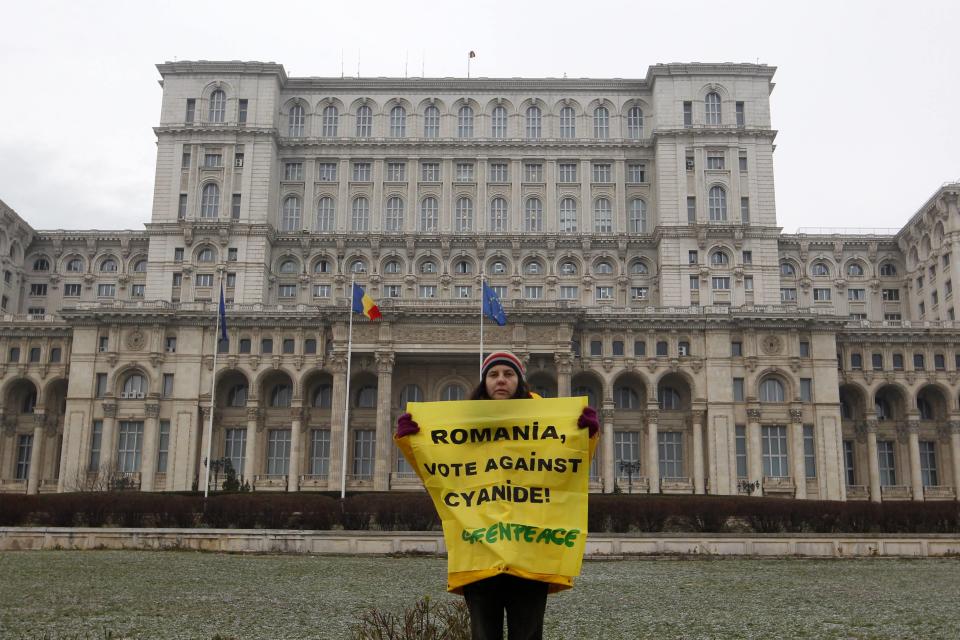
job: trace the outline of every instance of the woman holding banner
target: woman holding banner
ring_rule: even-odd
[[[504,615],[506,611],[509,640],[541,640],[543,633],[543,625],[547,594],[557,589],[557,585],[533,578],[526,578],[506,573],[491,576],[477,575],[473,580],[454,590],[464,595],[471,618],[472,640],[502,640]],[[530,391],[524,376],[525,370],[519,358],[509,351],[493,352],[482,362],[481,381],[470,397],[471,400],[499,400],[540,398]],[[590,407],[585,407],[578,421],[579,428],[588,428],[591,439],[599,435],[599,423],[596,411]],[[419,432],[419,427],[408,412],[398,418],[396,435],[399,439]],[[492,441],[488,446],[497,447]]]

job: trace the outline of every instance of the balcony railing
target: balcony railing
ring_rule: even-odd
[[[889,485],[885,486],[881,486],[881,495],[883,500],[910,500],[912,497],[911,487],[908,485]]]

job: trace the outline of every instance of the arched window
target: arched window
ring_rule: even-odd
[[[293,260],[284,260],[280,265],[279,271],[283,274],[293,274],[298,273],[299,269],[297,263]]]
[[[612,209],[609,199],[600,197],[594,202],[594,233],[612,233]]]
[[[646,275],[650,272],[646,263],[638,260],[632,263],[630,268],[632,274],[639,275]]]
[[[506,199],[500,197],[496,197],[491,201],[490,210],[490,231],[497,232],[509,231],[508,211]]]
[[[705,97],[705,112],[706,124],[711,125],[721,125],[721,100],[719,95],[715,92],[710,92]]]
[[[384,226],[385,231],[399,232],[403,230],[404,214],[404,201],[399,197],[393,196],[388,199],[385,213]]]
[[[541,200],[536,197],[526,199],[524,213],[524,230],[530,232],[542,232],[542,217],[543,209]]]
[[[27,414],[31,414],[35,412],[37,397],[37,393],[35,389],[30,389],[23,398],[21,406],[21,413]]]
[[[761,402],[768,403],[781,403],[785,401],[785,392],[783,383],[778,378],[767,378],[761,382],[759,390],[759,397]]]
[[[356,121],[356,137],[364,138],[372,136],[372,126],[373,122],[372,115],[372,109],[368,106],[364,105],[357,108]]]
[[[917,400],[917,405],[918,411],[922,420],[934,420],[934,412],[932,404],[925,398],[919,397]]]
[[[331,273],[331,265],[329,261],[325,259],[322,259],[317,261],[314,265],[313,269],[314,273]]]
[[[286,408],[291,406],[292,394],[292,386],[286,383],[282,383],[274,386],[271,391],[270,398],[270,407],[279,408]]]
[[[201,203],[201,218],[210,219],[218,217],[219,213],[220,191],[219,186],[214,183],[208,183],[202,188]]]
[[[458,125],[457,134],[459,138],[472,138],[474,130],[474,111],[469,105],[462,105],[458,111]]]
[[[467,260],[461,260],[456,262],[455,267],[455,273],[460,275],[469,274],[473,271],[471,262]]]
[[[781,262],[780,265],[780,272],[781,276],[790,277],[795,277],[796,273],[795,267],[792,263],[786,262]]]
[[[41,257],[36,259],[33,264],[33,271],[48,271],[50,267],[49,262],[46,258]]]
[[[614,388],[614,404],[616,409],[631,410],[635,410],[640,408],[640,404],[639,395],[631,388],[627,386],[619,386]]]
[[[386,262],[384,266],[384,273],[391,274],[397,274],[401,273],[402,269],[400,261],[395,259],[391,259]]]
[[[496,275],[501,275],[506,273],[506,263],[498,260],[499,261],[494,261],[491,265],[491,272]]]
[[[658,400],[660,410],[669,411],[681,409],[681,397],[677,390],[671,387],[661,387],[658,391]]]
[[[811,272],[813,276],[821,276],[825,277],[830,275],[830,268],[826,263],[822,262],[815,262],[811,268]]]
[[[560,203],[559,214],[559,230],[562,232],[577,232],[577,207],[574,198],[563,198]]]
[[[332,105],[329,105],[324,108],[322,115],[322,137],[337,137],[338,135],[339,115],[337,107]]]
[[[350,265],[350,273],[366,273],[367,270],[365,261],[361,258],[357,258],[352,261]]]
[[[377,396],[377,388],[372,385],[363,385],[358,391],[356,397],[356,408],[376,408]]]
[[[407,403],[412,402],[423,402],[423,393],[419,386],[415,384],[407,384],[402,390],[400,396],[400,406],[401,410],[406,411]]]
[[[83,272],[84,267],[83,264],[83,260],[79,258],[71,258],[66,265],[66,271],[76,273]]]
[[[465,399],[466,395],[465,389],[459,384],[452,383],[445,386],[441,393],[441,400],[446,401],[456,401]]]
[[[608,261],[602,260],[597,262],[594,269],[597,274],[603,275],[607,275],[612,274],[614,270],[612,264]]]
[[[588,405],[592,407],[597,407],[597,394],[592,387],[581,385],[573,389],[572,396],[575,397],[581,397],[586,396],[588,400]]]
[[[354,199],[352,204],[351,227],[352,231],[368,231],[369,225],[369,202],[366,197],[361,196]]]
[[[575,262],[567,260],[561,263],[560,268],[560,274],[564,276],[570,276],[577,275],[578,271],[578,268]]]
[[[881,265],[879,271],[880,275],[884,277],[893,277],[897,276],[897,269],[895,263],[886,262]]]
[[[498,139],[506,138],[507,134],[507,110],[502,106],[498,106],[493,109],[491,121],[491,137]]]
[[[881,421],[891,420],[893,417],[891,406],[888,400],[882,397],[877,397],[875,400],[875,410],[876,418]]]
[[[241,383],[233,386],[228,390],[227,399],[227,407],[243,407],[247,405],[248,388],[246,384]]]
[[[438,138],[440,134],[440,112],[437,107],[431,105],[426,108],[424,112],[424,138]]]
[[[864,270],[862,266],[858,263],[852,263],[848,265],[847,272],[848,276],[853,277],[862,277],[864,274]]]
[[[148,263],[146,259],[140,259],[135,262],[132,270],[136,273],[143,273],[147,272]]]
[[[107,258],[101,263],[100,268],[100,272],[116,272],[118,269],[118,263],[112,258]]]
[[[524,273],[528,275],[538,275],[543,272],[543,268],[539,261],[535,260],[530,260],[524,267]]]
[[[436,232],[438,227],[438,200],[434,197],[430,196],[425,198],[421,201],[419,230],[426,232]]]
[[[464,196],[457,199],[455,207],[455,231],[460,233],[473,231],[473,207],[472,200],[468,197]]]
[[[333,225],[335,212],[333,200],[330,196],[325,196],[318,199],[316,214],[316,231],[321,232],[327,232],[333,230]]]
[[[643,110],[638,106],[633,106],[628,110],[627,121],[628,137],[631,139],[641,139],[643,136]]]
[[[601,105],[594,110],[594,138],[599,139],[605,139],[609,138],[609,112],[607,108]]]
[[[434,261],[430,260],[426,260],[421,263],[420,268],[420,273],[425,274],[437,274],[437,265]]]
[[[283,201],[281,224],[281,231],[295,231],[301,229],[301,203],[299,197],[295,196],[289,196]]]
[[[406,110],[401,106],[397,105],[392,108],[390,114],[390,137],[399,138],[405,137],[406,133]]]
[[[226,98],[224,91],[218,89],[212,92],[209,101],[208,122],[215,123],[223,123],[225,120]]]
[[[711,264],[714,266],[728,266],[730,262],[729,255],[725,251],[721,250],[715,250],[711,255]]]
[[[541,124],[541,109],[534,105],[527,108],[526,113],[526,139],[540,139],[542,131]]]
[[[143,374],[135,373],[128,376],[124,382],[123,391],[124,396],[128,398],[134,398],[143,397],[145,394],[147,389],[146,380]]]
[[[301,137],[304,135],[305,115],[305,111],[302,105],[297,104],[292,107],[288,115],[288,137]]]
[[[569,106],[566,106],[560,109],[560,137],[564,139],[572,139],[576,137],[576,116],[574,108]]]
[[[726,194],[724,188],[720,186],[713,186],[709,192],[708,205],[710,221],[727,221],[727,213]]]
[[[647,233],[647,223],[646,204],[644,200],[636,198],[630,201],[629,214],[629,231],[632,233]]]
[[[197,261],[200,263],[209,263],[214,262],[215,258],[214,253],[212,248],[208,247],[203,247],[197,254]]]
[[[328,409],[332,407],[332,385],[328,384],[322,384],[314,390],[311,400],[311,406],[315,408],[324,408]]]

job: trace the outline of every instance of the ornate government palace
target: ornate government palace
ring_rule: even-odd
[[[749,64],[668,64],[652,66],[642,79],[291,78],[274,62],[164,62],[152,218],[138,231],[40,231],[0,201],[3,311],[0,317],[0,491],[38,493],[126,486],[152,491],[203,488],[211,387],[215,379],[211,458],[231,464],[256,491],[338,490],[344,472],[347,490],[411,490],[421,485],[392,443],[392,427],[408,401],[462,400],[477,382],[481,272],[503,300],[509,323],[485,326],[485,347],[511,349],[526,360],[531,387],[545,396],[586,395],[601,414],[603,438],[590,474],[594,491],[775,495],[837,500],[956,500],[960,463],[960,349],[953,280],[960,284],[960,184],[945,184],[898,230],[827,229],[783,235],[776,222],[770,101],[774,67]],[[348,288],[355,277],[384,313],[377,323],[356,315],[347,399]],[[228,340],[218,341],[215,329],[220,278],[225,287]]]

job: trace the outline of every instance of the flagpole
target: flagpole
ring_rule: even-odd
[[[350,391],[350,377],[352,354],[352,322],[354,313],[353,310],[353,299],[355,283],[355,273],[351,278],[351,284],[348,299],[349,320],[347,365],[346,372],[346,395],[344,411],[344,419],[342,437],[341,478],[341,499],[345,498],[347,453],[347,441],[349,417]]]
[[[480,308],[480,351],[479,355],[480,363],[480,378],[482,383],[482,377],[483,361],[484,357],[483,353],[484,333],[484,325],[483,321],[484,311],[483,312],[485,297],[485,275],[482,269],[481,271],[481,285]]]
[[[215,402],[217,359],[219,349],[220,329],[220,300],[218,299],[217,304],[216,323],[213,344],[214,344],[213,367],[211,379],[211,384],[209,414],[206,432],[206,474],[204,486],[204,497],[207,498],[209,492],[210,472],[212,464],[211,456],[212,444],[212,430]],[[223,272],[221,269],[220,274],[220,286],[219,288],[221,299],[223,294]]]

